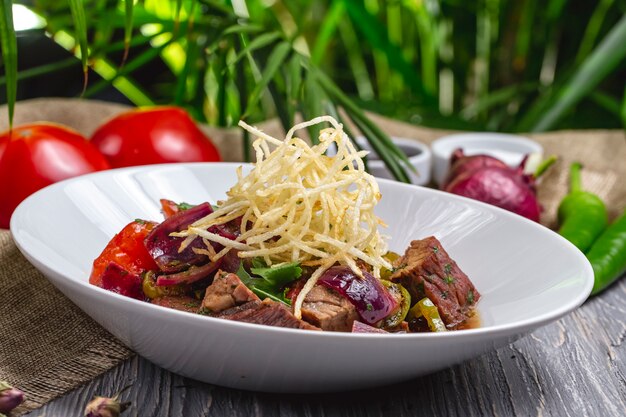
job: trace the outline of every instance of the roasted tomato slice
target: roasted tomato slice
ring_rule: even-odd
[[[178,203],[171,200],[165,199],[160,199],[162,210],[161,210],[163,214],[166,219],[182,211],[187,210],[195,206],[184,202]]]
[[[143,243],[144,239],[158,223],[138,219],[130,223],[112,238],[98,258],[94,262],[89,282],[92,284],[103,288],[103,276],[107,269],[111,263],[116,264],[121,269],[126,271],[130,274],[140,276],[143,272],[151,270],[157,270],[158,268],[153,259],[147,251]]]

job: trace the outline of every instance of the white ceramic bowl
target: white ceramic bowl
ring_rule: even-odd
[[[415,170],[415,172],[407,171],[412,184],[421,185],[429,184],[431,177],[431,169],[432,157],[431,152],[428,146],[416,140],[406,138],[394,137],[390,139],[406,154],[411,165]],[[389,179],[394,179],[393,175],[386,167],[384,163],[370,145],[366,138],[362,136],[359,136],[354,139],[361,148],[370,152],[368,156],[368,167],[371,174],[378,178]],[[328,155],[333,156],[337,150],[329,148]]]
[[[242,389],[277,392],[316,392],[355,389],[397,382],[438,370],[509,343],[525,334],[570,312],[586,299],[592,287],[594,273],[584,255],[562,237],[540,225],[498,208],[446,193],[381,179],[380,186],[383,197],[376,211],[389,225],[386,233],[392,236],[391,249],[402,252],[411,240],[435,234],[483,295],[478,304],[482,325],[477,329],[425,334],[357,334],[307,331],[269,327],[223,320],[164,308],[121,296],[88,284],[92,262],[113,235],[134,218],[161,219],[159,197],[194,203],[220,199],[234,182],[236,164],[174,164],[130,168],[100,172],[55,184],[32,195],[17,208],[11,220],[11,231],[20,250],[48,279],[83,310],[127,345],[154,363],[185,376],[220,385]]]
[[[510,166],[517,166],[525,155],[534,154],[543,155],[543,149],[540,144],[528,138],[522,136],[489,132],[474,132],[449,135],[438,139],[432,143],[433,163],[433,180],[439,185],[444,181],[450,166],[450,158],[454,150],[461,147],[467,155],[486,154],[498,158]]]

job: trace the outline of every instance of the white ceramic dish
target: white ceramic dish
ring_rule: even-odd
[[[415,172],[407,171],[412,184],[423,185],[430,183],[431,173],[432,155],[428,146],[416,140],[406,138],[394,137],[390,138],[407,156],[411,166],[415,168]],[[370,145],[364,136],[359,136],[354,139],[361,148],[370,152],[368,160],[368,166],[371,174],[378,178],[387,179],[394,179],[393,175],[386,167],[384,163]],[[333,149],[329,149],[328,155],[333,155],[336,151]]]
[[[189,377],[215,384],[242,389],[275,392],[316,392],[355,389],[397,382],[438,370],[506,344],[570,312],[585,300],[592,287],[592,269],[582,253],[563,238],[544,227],[503,210],[471,200],[429,189],[382,180],[379,185],[383,196],[377,212],[389,225],[386,233],[392,236],[391,248],[401,252],[411,240],[434,234],[473,281],[482,295],[479,305],[482,326],[475,329],[434,334],[402,334],[394,335],[315,332],[269,327],[211,318],[164,308],[124,297],[90,285],[88,279],[92,262],[113,235],[134,218],[161,219],[158,200],[163,197],[186,202],[216,201],[234,182],[236,164],[178,164],[140,167],[102,172],[64,181],[37,192],[19,206],[11,219],[11,231],[20,250],[56,286],[83,310],[132,349],[160,366]]]
[[[486,154],[497,158],[511,166],[517,166],[525,155],[532,154],[543,155],[543,149],[540,144],[528,138],[522,136],[489,132],[475,132],[471,133],[464,133],[445,136],[436,140],[432,143],[433,163],[433,179],[439,185],[444,181],[450,165],[450,157],[455,149],[462,148],[466,155]]]

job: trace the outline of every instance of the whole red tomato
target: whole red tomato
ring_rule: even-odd
[[[0,228],[8,228],[11,215],[18,204],[28,196],[38,190],[55,182],[72,177],[109,168],[108,162],[84,137],[77,132],[64,126],[47,123],[36,123],[15,127],[12,132],[6,132],[0,135]]]
[[[175,107],[151,107],[153,108],[138,109],[123,113],[100,126],[92,136],[91,141],[107,158],[113,167],[121,167],[173,162],[208,162],[221,160],[219,153],[211,141],[198,127],[185,110]]]

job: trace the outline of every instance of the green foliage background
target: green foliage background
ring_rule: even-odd
[[[307,1],[301,0],[170,0],[37,0],[26,5],[46,19],[46,29],[55,41],[76,54],[76,58],[21,72],[17,77],[27,79],[83,62],[105,79],[89,85],[83,95],[89,97],[111,84],[137,105],[173,103],[186,107],[198,120],[214,125],[233,126],[241,117],[253,122],[277,115],[286,127],[291,124],[297,111],[307,117],[343,111],[395,162],[397,174],[402,170],[401,159],[383,134],[363,116],[362,108],[426,126],[478,130],[517,131],[541,131],[560,128],[619,127],[626,125],[626,0],[605,0],[578,2],[570,0],[398,0],[394,1],[364,0]],[[12,98],[11,27],[0,25],[6,76],[0,80],[8,86],[7,97]],[[135,75],[148,67],[159,71],[148,85]],[[2,20],[7,22],[11,1],[4,0]]]

